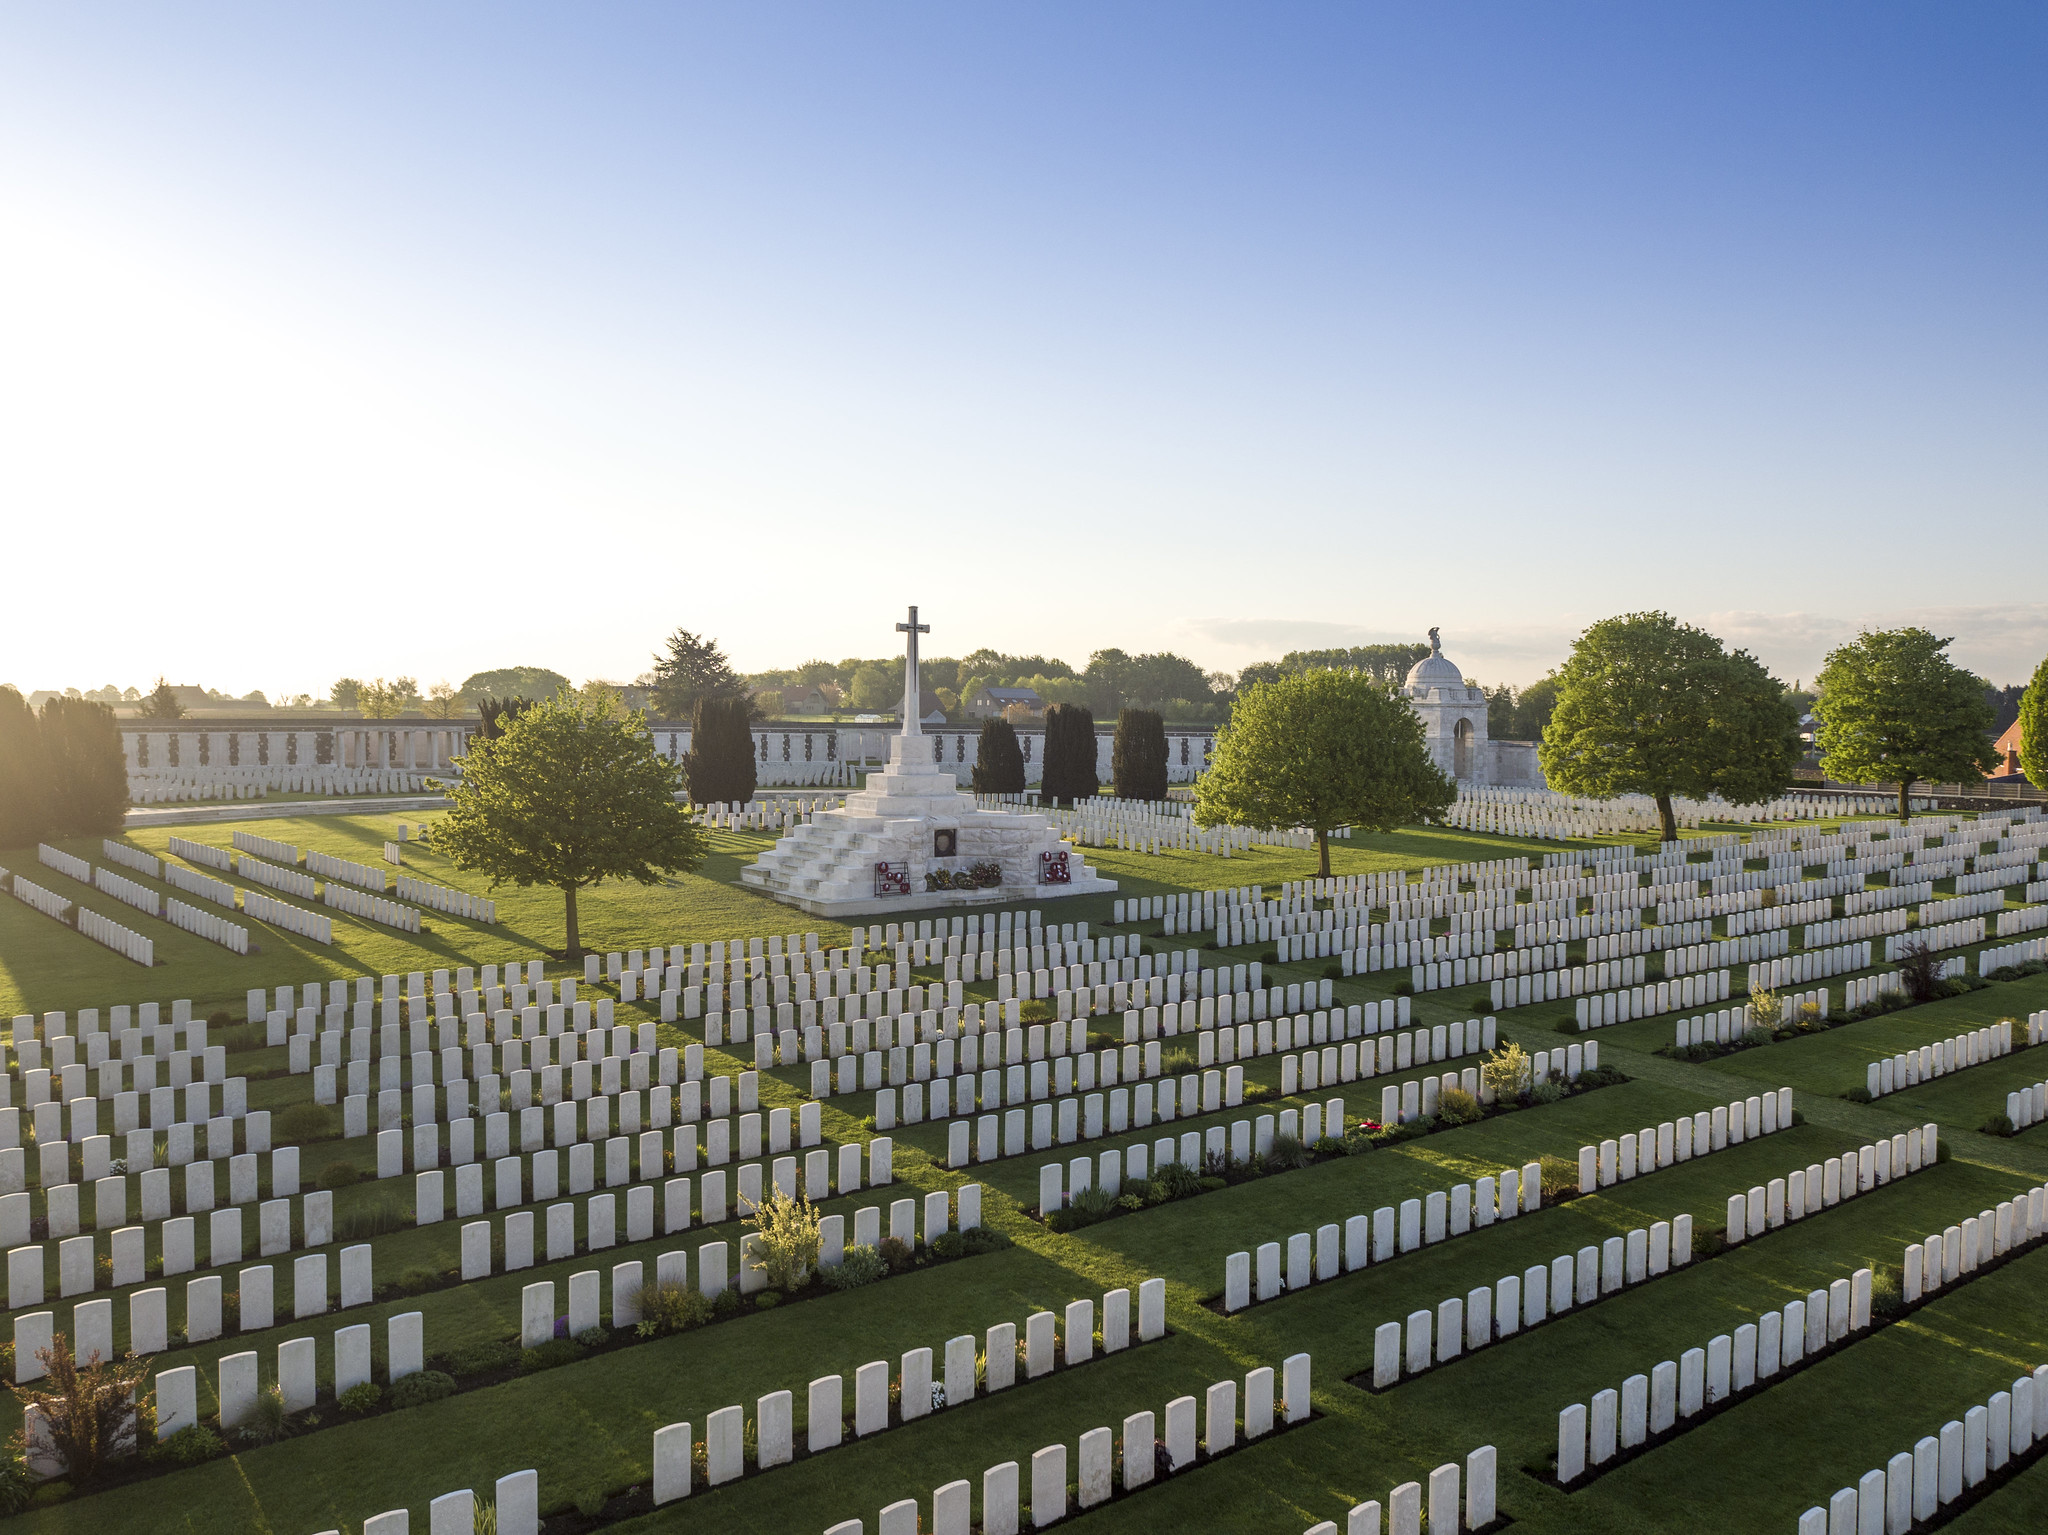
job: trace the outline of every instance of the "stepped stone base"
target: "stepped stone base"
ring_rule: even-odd
[[[889,769],[870,776],[866,788],[848,796],[846,808],[819,812],[812,823],[796,827],[741,874],[741,882],[816,916],[847,917],[947,908],[957,909],[1114,891],[1116,883],[1102,878],[1082,860],[1079,849],[1062,841],[1044,816],[983,811],[958,787],[952,775],[921,760],[924,737],[911,735],[893,741]],[[925,890],[925,875],[935,870],[961,871],[990,860],[1002,866],[1002,884],[985,888]],[[898,869],[911,887],[908,893],[877,893],[877,866],[886,863]],[[1066,854],[1068,882],[1041,883],[1041,854]],[[950,840],[953,852],[939,851]]]

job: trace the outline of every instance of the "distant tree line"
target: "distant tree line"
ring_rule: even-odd
[[[104,703],[60,697],[46,700],[39,712],[30,708],[17,689],[0,685],[0,849],[32,848],[38,842],[74,836],[109,835],[119,831],[128,802],[126,767],[119,730],[112,709]]]
[[[1173,721],[1200,722],[1225,720],[1236,682],[1226,673],[1206,673],[1190,659],[1168,652],[1133,655],[1114,648],[1095,651],[1083,669],[1043,655],[1013,655],[982,648],[963,657],[921,656],[919,682],[948,714],[958,714],[985,687],[1032,689],[1048,705],[1063,704],[1084,708],[1097,717],[1115,716],[1127,708],[1149,709]],[[836,691],[840,712],[895,712],[902,697],[905,661],[901,654],[868,659],[812,660],[797,667],[750,674],[742,680],[748,690],[828,687]]]

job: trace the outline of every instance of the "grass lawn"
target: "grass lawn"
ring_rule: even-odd
[[[1169,1337],[708,1492],[613,1528],[804,1535],[895,1501],[964,1477],[1078,1436],[1303,1350],[1314,1357],[1316,1419],[1077,1520],[1087,1530],[1297,1532],[1488,1443],[1499,1448],[1501,1506],[1522,1530],[1566,1534],[1703,1529],[1790,1532],[1799,1514],[2048,1357],[2048,1315],[2033,1299],[2048,1277],[2048,1248],[2027,1252],[1570,1494],[1536,1475],[1554,1450],[1557,1411],[1869,1263],[1898,1265],[1904,1246],[2048,1177],[2048,1129],[2006,1140],[1976,1133],[2010,1088],[2048,1076],[2048,1052],[2026,1052],[1864,1106],[1841,1099],[1876,1056],[2048,1005],[2045,975],[1701,1065],[1651,1054],[1672,1037],[1669,1017],[1599,1031],[1600,1055],[1630,1082],[1055,1235],[1030,1215],[1044,1153],[950,1171],[942,1125],[895,1131],[897,1186],[830,1200],[827,1214],[978,1181],[986,1217],[1014,1246],[472,1389],[437,1404],[345,1423],[327,1400],[323,1425],[294,1439],[22,1514],[17,1525],[36,1532],[358,1531],[367,1515],[406,1506],[420,1531],[432,1496],[535,1466],[546,1510],[646,1483],[655,1428],[686,1418],[701,1439],[708,1412],[788,1388],[802,1446],[807,1382],[857,1367],[1027,1316],[1156,1275],[1167,1279]],[[1690,1212],[1701,1231],[1720,1226],[1730,1194],[1926,1119],[1940,1124],[1950,1161],[1375,1394],[1345,1383],[1370,1365],[1378,1325],[1635,1226]],[[186,997],[239,1014],[245,987],[532,956],[561,942],[559,896],[504,890],[495,929],[434,915],[417,938],[339,917],[331,950],[261,928],[263,953],[239,959],[38,867],[31,850],[0,861],[156,937],[165,965],[149,975],[15,901],[0,902],[0,1012]],[[1783,1084],[1793,1085],[1805,1124],[1225,1317],[1210,1309],[1228,1254],[1332,1221]],[[428,1355],[516,1336],[522,1286],[574,1273],[687,1247],[741,1235],[732,1222],[462,1285],[442,1284],[349,1312],[173,1351],[159,1365],[198,1364],[206,1413],[222,1356],[253,1347],[269,1382],[282,1340],[314,1336],[325,1386],[336,1328],[393,1314],[422,1311]],[[601,949],[810,929],[836,944],[844,933],[731,883],[768,838],[718,833],[705,870],[657,887],[606,887],[583,898],[586,940]],[[1262,849],[1232,858],[1090,850],[1124,895],[1283,881],[1315,873],[1314,854]],[[1416,831],[1333,846],[1337,873],[1557,850],[1473,834]],[[373,862],[401,816],[321,816],[253,824],[261,834]],[[2024,1532],[2048,1527],[2048,1471],[2037,1465],[1954,1522],[1956,1530]],[[456,1265],[461,1221],[376,1237],[378,1279]],[[253,1106],[300,1101],[306,1080],[274,1075],[284,1056],[235,1031],[232,1072],[250,1074]],[[1062,1148],[1060,1159],[1294,1106],[1274,1095],[1246,1108]],[[872,1094],[826,1101],[826,1142],[861,1141]],[[1536,1049],[1556,1044],[1555,1007],[1501,1014],[1501,1032]],[[1418,1024],[1472,1016],[1478,986],[1414,998]],[[411,1179],[342,1191],[338,1220],[394,1196],[410,1209]],[[306,1149],[306,1179],[336,1158],[371,1167],[370,1142],[332,1140]],[[1407,1074],[1315,1092],[1376,1113],[1380,1087]],[[1106,920],[1109,900],[1046,902],[1047,921]],[[1339,981],[1342,1002],[1389,996],[1392,975]],[[798,1102],[800,1071],[765,1073],[764,1102]],[[476,889],[413,845],[407,857],[426,878]],[[1317,978],[1328,960],[1268,967],[1278,980]],[[177,827],[177,835],[225,846],[231,825]],[[1277,1058],[1247,1062],[1248,1081],[1277,1086]],[[172,1328],[183,1322],[183,1279],[169,1282]],[[170,830],[129,839],[161,855]],[[714,1072],[752,1064],[713,1051]],[[126,1300],[116,1296],[117,1344],[125,1340]],[[1258,945],[1210,960],[1258,958]],[[96,842],[69,849],[101,862]]]

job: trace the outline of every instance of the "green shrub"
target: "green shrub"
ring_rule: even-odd
[[[1265,1157],[1266,1166],[1276,1171],[1294,1170],[1307,1166],[1311,1160],[1307,1149],[1298,1136],[1286,1134],[1276,1134]]]
[[[1322,979],[1337,981],[1344,979],[1341,963],[1332,963],[1325,966],[1321,974]]]
[[[406,1295],[415,1295],[436,1287],[439,1277],[430,1269],[418,1265],[403,1270],[397,1282],[399,1293]]]
[[[1901,1270],[1874,1262],[1871,1296],[1871,1309],[1874,1316],[1890,1316],[1901,1310],[1904,1304]]]
[[[582,1345],[570,1338],[554,1338],[536,1346],[524,1348],[521,1353],[519,1368],[521,1375],[527,1375],[574,1362],[582,1357],[585,1351]]]
[[[1484,1117],[1484,1110],[1475,1097],[1462,1089],[1445,1089],[1438,1097],[1438,1117],[1451,1126],[1474,1123]]]
[[[1583,1088],[1605,1087],[1624,1084],[1630,1080],[1619,1068],[1605,1063],[1581,1072],[1577,1085]]]
[[[1222,1190],[1228,1186],[1227,1179],[1221,1176],[1211,1176],[1201,1177],[1198,1181],[1201,1190],[1211,1192]]]
[[[381,1404],[384,1393],[383,1388],[374,1382],[362,1382],[341,1393],[336,1404],[345,1412],[358,1415],[370,1412]]]
[[[965,1255],[965,1245],[959,1232],[949,1230],[941,1234],[929,1244],[933,1256],[942,1260],[951,1260]]]
[[[972,1256],[1003,1250],[1013,1245],[1011,1239],[995,1229],[984,1226],[970,1229],[960,1233],[965,1255]]]
[[[610,1336],[601,1326],[587,1328],[574,1339],[586,1349],[593,1349],[605,1346],[610,1340]]]
[[[1348,1142],[1343,1136],[1335,1134],[1326,1134],[1318,1139],[1310,1148],[1312,1152],[1325,1156],[1332,1156],[1349,1154],[1350,1148]]]
[[[1579,1192],[1579,1170],[1577,1164],[1560,1156],[1545,1154],[1540,1157],[1542,1192],[1546,1200],[1570,1192]]]
[[[1395,996],[1413,996],[1414,988],[1411,980],[1404,979],[1397,982],[1393,989]]]
[[[573,1500],[577,1512],[586,1518],[594,1518],[600,1514],[608,1501],[608,1495],[601,1486],[587,1485],[576,1493]]]
[[[517,1348],[512,1342],[488,1340],[461,1346],[445,1356],[450,1372],[459,1376],[486,1374],[512,1364],[517,1357]]]
[[[302,1144],[332,1138],[336,1132],[334,1112],[329,1106],[312,1102],[299,1102],[281,1112],[273,1122],[273,1144]]]
[[[277,1442],[289,1434],[291,1426],[280,1389],[274,1386],[259,1393],[249,1414],[237,1427],[237,1436],[245,1442],[255,1445],[265,1445]]]
[[[1867,1104],[1873,1101],[1866,1086],[1858,1086],[1849,1090],[1842,1095],[1846,1100],[1855,1103]]]
[[[225,1452],[225,1443],[215,1431],[205,1425],[196,1423],[188,1425],[148,1448],[144,1457],[149,1464],[183,1467],[197,1464],[216,1458]]]
[[[37,1486],[36,1480],[20,1458],[10,1456],[0,1463],[0,1515],[10,1515],[21,1511],[29,1506]]]
[[[900,1272],[912,1265],[914,1254],[911,1245],[898,1237],[884,1237],[877,1245],[876,1250],[891,1272]]]
[[[409,1408],[441,1400],[453,1394],[457,1389],[455,1380],[443,1371],[423,1370],[406,1376],[392,1384],[388,1391],[394,1408]]]
[[[1200,1192],[1202,1185],[1198,1174],[1184,1164],[1174,1161],[1162,1165],[1153,1171],[1153,1181],[1168,1200],[1186,1198]]]
[[[837,1267],[822,1270],[821,1275],[827,1287],[836,1290],[847,1290],[880,1280],[888,1271],[888,1264],[874,1246],[862,1244],[846,1248]]]
[[[1553,1076],[1547,1076],[1542,1080],[1534,1083],[1529,1090],[1529,1097],[1532,1105],[1547,1105],[1556,1103],[1566,1096],[1566,1088]]]
[[[1279,962],[1277,949],[1267,949],[1261,952],[1260,958],[1261,964],[1274,965]]]
[[[773,1309],[781,1303],[783,1296],[776,1290],[766,1290],[757,1293],[754,1298],[754,1305],[757,1310]]]
[[[741,1297],[736,1287],[728,1287],[713,1299],[713,1309],[715,1317],[730,1317],[736,1315],[741,1308]]]
[[[401,1209],[395,1198],[386,1197],[342,1214],[336,1218],[335,1233],[337,1239],[358,1241],[395,1232],[410,1224],[411,1212]]]
[[[1567,1035],[1577,1035],[1583,1032],[1574,1016],[1567,1016],[1557,1020],[1554,1025],[1554,1032]]]
[[[1064,1208],[1052,1212],[1046,1219],[1047,1228],[1057,1232],[1063,1232],[1098,1223],[1114,1212],[1118,1199],[1104,1188],[1091,1187],[1074,1194]]]
[[[2017,1131],[2011,1119],[2002,1112],[1989,1116],[1980,1127],[1980,1133],[1993,1136],[2008,1137],[2015,1135]]]
[[[696,1287],[670,1282],[643,1286],[638,1299],[643,1329],[654,1335],[668,1335],[706,1324],[712,1317],[712,1304]]]
[[[362,1175],[355,1165],[349,1161],[337,1159],[328,1163],[319,1176],[317,1182],[320,1189],[332,1191],[350,1187],[361,1180]]]

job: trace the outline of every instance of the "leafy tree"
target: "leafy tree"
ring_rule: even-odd
[[[1553,672],[1520,691],[1516,698],[1514,723],[1503,738],[1523,741],[1539,741],[1555,710],[1558,690],[1557,674]]]
[[[428,688],[426,700],[426,713],[431,717],[446,719],[458,717],[466,711],[468,700],[464,695],[444,680],[435,683]]]
[[[799,684],[807,687],[839,682],[839,673],[832,663],[816,659],[804,662],[796,670],[795,680]]]
[[[2020,765],[2029,782],[2038,789],[2048,790],[2048,658],[2044,658],[2034,673],[2019,706],[2017,717],[2020,728]]]
[[[1909,820],[1912,781],[1959,781],[1987,773],[1998,764],[1988,731],[1994,716],[1979,679],[1948,661],[1946,650],[1951,641],[1918,628],[1861,633],[1856,640],[1829,653],[1817,682],[1816,740],[1825,774],[1844,783],[1896,782],[1899,818]]]
[[[1112,770],[1115,792],[1121,799],[1166,800],[1169,769],[1168,750],[1163,719],[1158,712],[1142,709],[1123,709],[1119,714],[1112,749]]]
[[[1094,708],[1105,713],[1119,711],[1126,706],[1155,709],[1174,700],[1207,702],[1212,692],[1209,678],[1195,663],[1172,653],[1129,655],[1117,648],[1094,652],[1084,675],[1090,686],[1089,699]]]
[[[1301,671],[1330,669],[1362,671],[1390,686],[1399,687],[1414,664],[1430,654],[1429,646],[1419,643],[1387,643],[1336,649],[1289,652],[1278,665],[1282,671]]]
[[[344,677],[339,679],[331,687],[331,697],[337,708],[344,710],[357,708],[363,689],[363,683],[358,679]],[[165,686],[160,678],[158,689],[160,694]]]
[[[1014,726],[1007,720],[997,717],[983,719],[978,743],[976,764],[972,770],[971,783],[976,794],[1021,795],[1025,789],[1025,767],[1020,744]]]
[[[543,667],[517,666],[483,671],[469,676],[457,691],[468,698],[521,698],[531,700],[549,698],[570,686],[569,679],[558,672]]]
[[[440,785],[453,806],[431,831],[431,845],[459,868],[487,873],[493,884],[544,885],[561,890],[565,900],[565,958],[581,958],[577,892],[607,879],[629,879],[644,885],[657,884],[663,874],[695,870],[707,853],[703,829],[676,800],[677,769],[658,754],[643,718],[623,711],[615,699],[588,701],[560,695],[524,708],[494,737],[471,741],[461,777]]]
[[[694,718],[694,707],[700,698],[745,698],[747,691],[744,681],[736,674],[715,639],[705,638],[679,628],[667,639],[665,651],[655,654],[652,702],[659,717],[672,720]]]
[[[1596,623],[1582,634],[1557,677],[1557,704],[1539,746],[1539,760],[1551,788],[1605,799],[1634,792],[1655,798],[1666,842],[1677,839],[1674,796],[1704,798],[1716,794],[1735,804],[1758,803],[1783,790],[1798,756],[1797,715],[1786,701],[1782,684],[1746,651],[1727,652],[1718,638],[1658,611],[1625,615]]]
[[[46,1369],[43,1379],[30,1385],[9,1385],[24,1408],[39,1407],[51,1449],[64,1463],[66,1476],[74,1487],[84,1488],[99,1480],[113,1459],[131,1457],[137,1452],[138,1420],[136,1398],[147,1380],[151,1361],[131,1355],[119,1360],[102,1360],[95,1352],[82,1363],[74,1358],[69,1340],[59,1333],[50,1347],[35,1352]]]
[[[2013,684],[2000,688],[1985,682],[1984,687],[1986,704],[1993,710],[1993,720],[1989,729],[1994,738],[2000,735],[2016,720],[2025,689],[2024,685]]]
[[[754,796],[757,780],[750,706],[745,699],[727,696],[699,698],[692,719],[691,750],[683,757],[682,770],[691,800],[696,804],[745,803]]]
[[[868,712],[891,710],[900,702],[903,687],[900,674],[893,679],[885,662],[863,662],[854,675],[851,692],[855,707]]]
[[[149,697],[142,701],[137,711],[140,718],[162,720],[174,720],[183,716],[187,711],[178,698],[176,691],[164,678],[159,676]]]
[[[19,692],[11,686],[0,686],[0,848],[29,848],[46,836],[48,775],[43,753],[43,739],[38,720]]]
[[[1429,757],[1420,717],[1387,685],[1364,671],[1314,670],[1289,674],[1241,690],[1228,725],[1218,732],[1212,763],[1197,782],[1195,820],[1202,826],[1225,824],[1263,828],[1306,827],[1317,832],[1321,874],[1329,875],[1329,831],[1346,824],[1372,833],[1439,817],[1456,797],[1455,783]]]
[[[1093,715],[1084,705],[1069,703],[1051,705],[1046,713],[1041,785],[1041,794],[1055,803],[1070,803],[1094,798],[1100,786],[1096,770],[1097,750]]]
[[[363,717],[373,719],[395,718],[399,713],[404,699],[398,687],[380,678],[360,686],[356,704]]]
[[[1488,734],[1491,739],[1512,739],[1516,715],[1516,703],[1514,689],[1509,685],[1503,684],[1495,689],[1481,689],[1488,703]]]
[[[119,831],[129,802],[126,763],[118,725],[109,705],[77,699],[50,699],[43,705],[40,718],[41,754],[47,785],[43,799],[50,836],[109,835]]]

